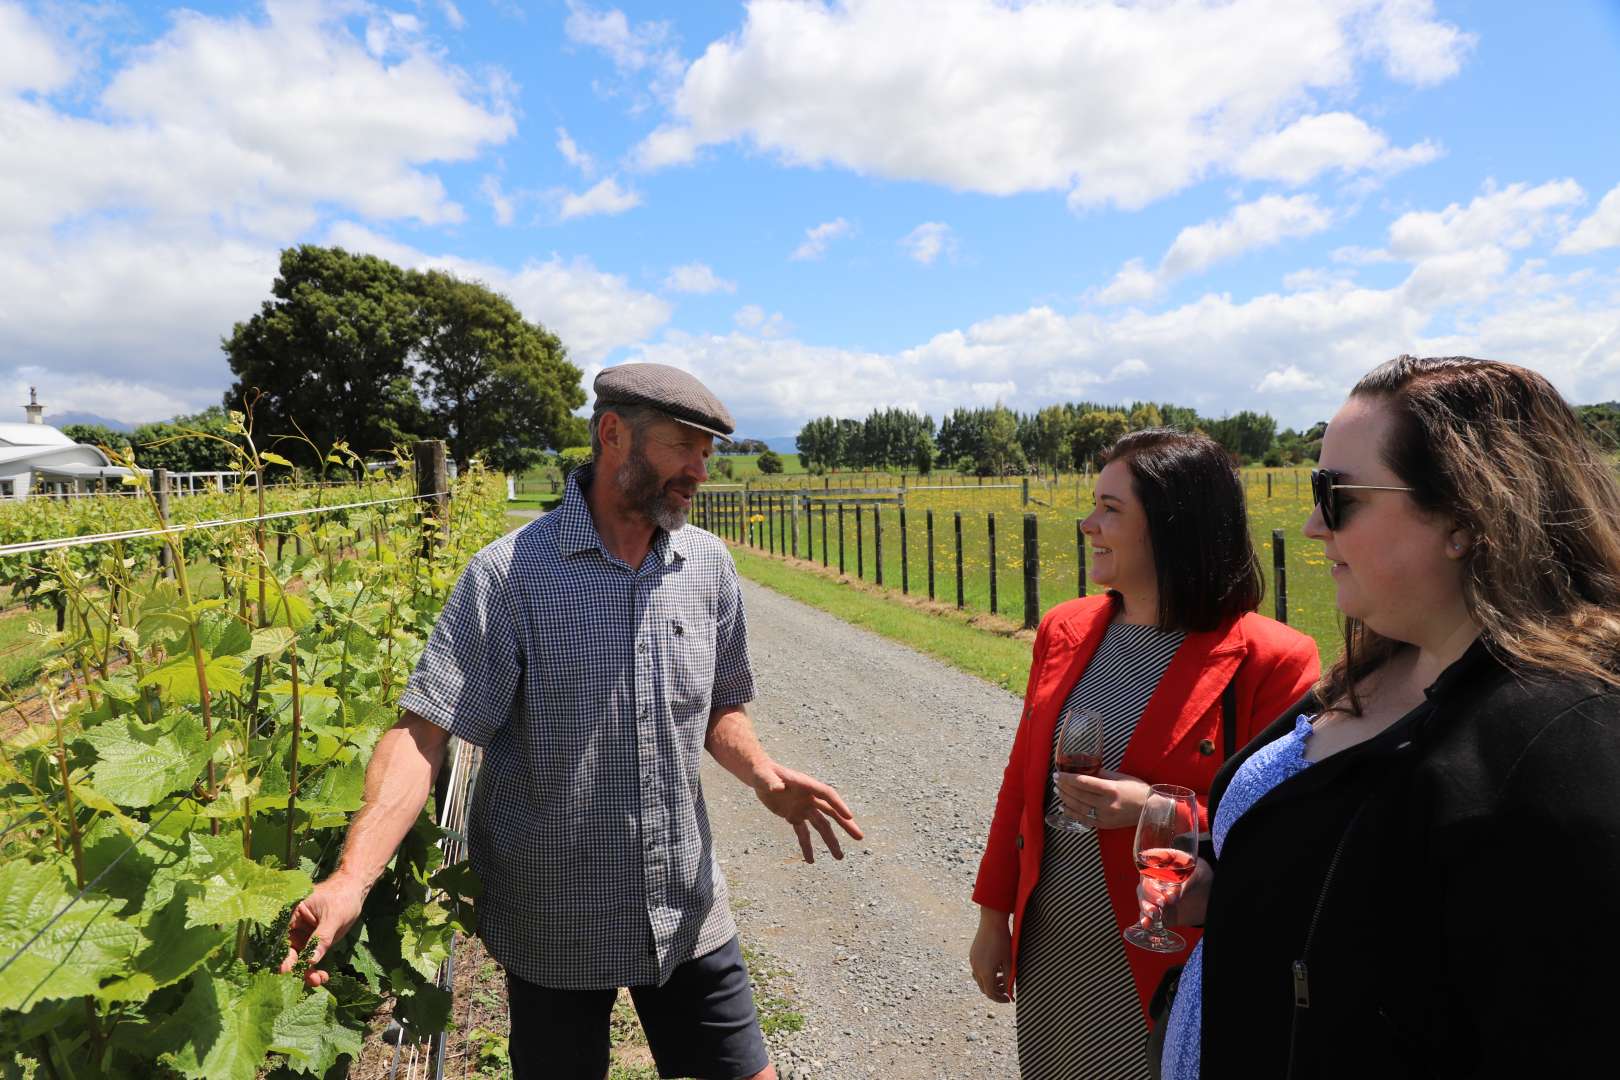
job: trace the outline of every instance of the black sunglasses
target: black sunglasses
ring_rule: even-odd
[[[1341,474],[1332,470],[1318,469],[1311,472],[1310,479],[1313,498],[1322,515],[1324,525],[1330,530],[1337,530],[1340,525],[1339,503],[1335,492],[1339,490],[1367,490],[1413,492],[1414,488],[1402,486],[1346,484],[1337,482]]]

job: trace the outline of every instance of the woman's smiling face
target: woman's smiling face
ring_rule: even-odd
[[[1134,481],[1125,461],[1113,461],[1099,473],[1094,492],[1095,508],[1082,523],[1082,530],[1089,539],[1092,553],[1091,579],[1098,584],[1112,588],[1131,598],[1157,595],[1157,575],[1145,510],[1135,491]]]
[[[1304,527],[1305,536],[1322,541],[1336,587],[1338,610],[1358,620],[1380,635],[1404,642],[1421,642],[1438,614],[1454,611],[1462,597],[1461,549],[1452,546],[1457,539],[1451,522],[1420,508],[1405,491],[1339,489],[1335,493],[1338,509],[1338,529],[1327,529],[1319,508],[1314,508]],[[1332,419],[1325,433],[1319,465],[1335,473],[1338,484],[1403,487],[1407,484],[1381,460],[1395,418],[1385,403],[1373,398],[1351,398]]]

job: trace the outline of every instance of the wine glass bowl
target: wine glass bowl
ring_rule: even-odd
[[[1078,707],[1064,711],[1054,747],[1053,765],[1057,772],[1078,775],[1096,776],[1102,768],[1104,748],[1104,718],[1094,710]],[[1092,826],[1069,816],[1060,803],[1046,814],[1045,821],[1051,827],[1067,831],[1083,833],[1092,831]]]
[[[1124,931],[1124,938],[1133,945],[1155,952],[1178,952],[1186,947],[1186,940],[1163,925],[1163,907],[1174,902],[1182,887],[1196,869],[1199,834],[1199,819],[1196,793],[1190,789],[1173,785],[1153,785],[1143,806],[1135,837],[1135,861],[1144,882],[1153,881],[1164,899],[1147,928],[1136,924]]]

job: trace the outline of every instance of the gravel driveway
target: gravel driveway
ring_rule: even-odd
[[[842,863],[820,853],[814,866],[803,865],[792,830],[710,759],[703,776],[715,835],[745,944],[757,947],[787,968],[804,1029],[773,1037],[773,1056],[784,1077],[1003,1078],[1017,1073],[1012,1007],[992,1004],[973,986],[966,959],[978,916],[970,896],[980,850],[1019,714],[1020,699],[942,663],[744,580],[752,655],[760,698],[754,708],[757,733],[774,759],[837,786],[868,836],[864,842],[848,842]]]

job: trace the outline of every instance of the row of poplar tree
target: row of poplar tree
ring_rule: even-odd
[[[903,468],[925,473],[938,466],[981,475],[1007,475],[1086,468],[1122,435],[1133,430],[1162,426],[1204,431],[1228,449],[1237,460],[1292,465],[1313,456],[1321,436],[1322,424],[1307,432],[1279,431],[1271,415],[1246,410],[1220,419],[1200,416],[1195,409],[1168,403],[1137,402],[1127,406],[1082,402],[1052,405],[1031,413],[1018,413],[1004,406],[954,410],[936,427],[932,416],[894,408],[873,411],[865,420],[825,417],[809,421],[799,432],[796,445],[805,466],[811,470]]]

